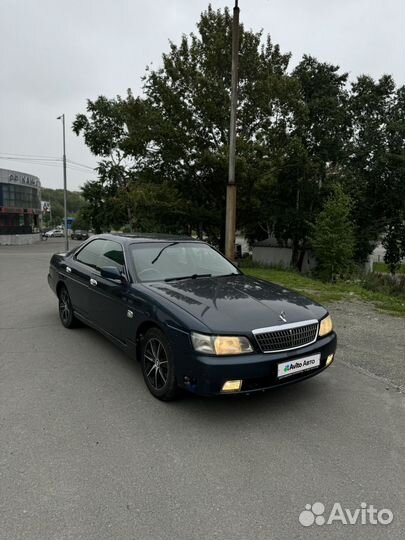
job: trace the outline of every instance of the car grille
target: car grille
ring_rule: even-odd
[[[318,332],[318,321],[304,321],[306,322],[266,328],[253,331],[261,351],[265,353],[289,350],[299,348],[312,343],[316,340]]]

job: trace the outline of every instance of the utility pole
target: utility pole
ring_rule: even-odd
[[[63,131],[63,169],[64,191],[64,220],[65,242],[65,248],[67,252],[69,249],[68,228],[67,227],[67,183],[66,160],[66,153],[65,130],[65,114],[60,115],[62,116],[57,117],[58,120],[62,119]]]
[[[238,75],[239,53],[239,16],[240,10],[238,6],[238,0],[235,0],[235,6],[233,12],[232,49],[232,67],[231,90],[231,109],[229,139],[229,167],[226,202],[225,244],[225,254],[230,260],[234,260],[235,256],[235,240],[236,218],[236,195],[235,172],[236,146],[236,123],[238,90]]]

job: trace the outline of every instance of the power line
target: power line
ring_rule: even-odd
[[[12,159],[18,161],[29,161],[33,160],[37,161],[60,162],[63,160],[57,157],[51,156],[38,155],[26,154],[2,153],[0,151],[0,158],[5,159]],[[89,170],[94,170],[95,168],[88,165],[77,162],[70,160],[66,160],[74,165],[85,168]]]
[[[70,163],[74,165],[76,165],[84,168],[87,169],[94,171],[95,169],[95,167],[91,167],[87,165],[77,162],[70,160],[66,160]]]
[[[54,156],[44,155],[23,154],[14,153],[0,152],[0,155],[14,156],[21,157],[43,158],[54,158]]]
[[[56,162],[60,161],[60,159],[52,158],[38,158],[24,157],[8,156],[4,156],[0,155],[0,159],[3,159],[17,161],[25,162],[23,161],[36,162]]]
[[[19,162],[39,165],[44,166],[50,166],[57,167],[62,162],[62,158],[42,157],[32,157],[20,155],[6,155],[0,153],[0,160],[7,160]],[[86,171],[90,171],[95,174],[95,168],[78,162],[67,160],[70,169],[82,172]]]

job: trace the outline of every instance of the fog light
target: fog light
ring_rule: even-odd
[[[225,382],[222,388],[222,392],[232,392],[239,391],[241,388],[242,384],[242,380],[231,380]]]
[[[326,367],[330,365],[333,362],[334,358],[334,354],[330,354],[327,358],[326,363]]]

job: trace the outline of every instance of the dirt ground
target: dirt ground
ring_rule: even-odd
[[[380,312],[371,305],[366,303],[356,301],[350,302],[337,302],[329,306],[338,336],[338,348],[336,361],[340,361],[339,351],[342,351],[346,363],[366,371],[372,374],[385,379],[405,392],[405,319]]]

